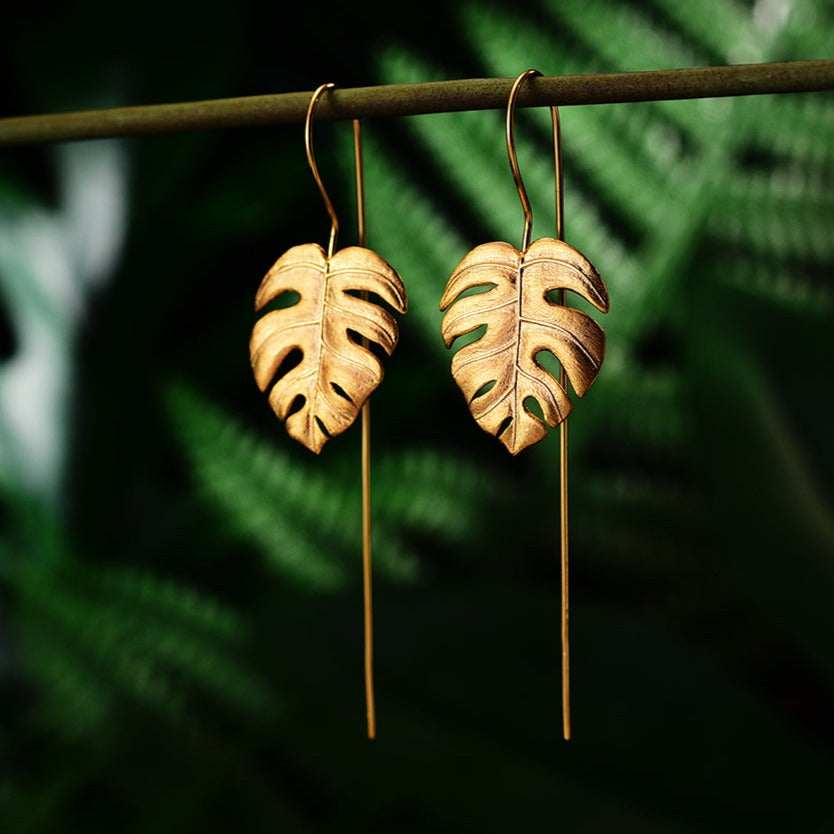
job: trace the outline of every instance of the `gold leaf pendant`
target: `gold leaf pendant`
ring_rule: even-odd
[[[547,436],[545,424],[524,403],[530,397],[538,402],[548,426],[555,427],[571,413],[572,405],[565,388],[535,358],[540,351],[549,351],[559,360],[578,396],[583,396],[597,376],[605,354],[605,336],[601,327],[587,314],[552,301],[549,294],[554,291],[575,291],[604,313],[609,310],[608,292],[598,272],[582,254],[561,240],[541,238],[521,252],[509,243],[495,242],[478,245],[459,262],[447,285],[439,307],[446,312],[440,329],[447,348],[458,338],[486,325],[486,333],[459,350],[452,359],[452,375],[464,394],[473,417],[484,430],[497,436],[513,455]],[[482,292],[462,297],[465,292],[478,289]]]
[[[266,274],[256,294],[255,312],[274,306],[255,323],[250,340],[250,359],[257,385],[262,392],[270,389],[269,402],[277,416],[284,422],[289,435],[317,454],[331,437],[340,434],[352,424],[383,377],[382,364],[369,347],[372,342],[389,356],[397,343],[398,329],[394,316],[369,296],[388,304],[397,312],[404,314],[407,307],[405,286],[397,273],[382,257],[364,246],[365,235],[361,131],[358,120],[353,121],[359,244],[334,252],[339,229],[338,218],[320,176],[315,159],[312,136],[313,115],[322,94],[336,86],[332,83],[321,84],[311,97],[305,122],[305,147],[309,165],[332,223],[327,251],[313,243],[295,246],[286,251]],[[294,292],[300,297],[292,306],[281,305],[281,297]],[[300,361],[291,365],[291,357],[300,351]],[[362,425],[368,421],[367,409]]]
[[[405,286],[397,273],[383,258],[365,247],[347,247],[328,257],[320,245],[310,243],[292,247],[278,259],[261,283],[254,304],[257,312],[286,292],[296,292],[300,297],[296,305],[268,311],[254,326],[250,342],[251,363],[258,387],[264,392],[271,386],[269,401],[275,413],[285,424],[289,435],[317,454],[329,438],[345,431],[356,420],[362,406],[384,377],[382,363],[361,340],[376,343],[390,356],[399,336],[396,320],[386,309],[366,298],[372,292],[402,315],[407,307]],[[275,380],[284,360],[296,349],[303,354],[299,363]]]
[[[513,84],[507,106],[506,135],[508,157],[525,216],[521,251],[505,241],[479,245],[461,260],[449,280],[439,306],[444,315],[440,331],[448,349],[455,340],[485,326],[485,332],[460,349],[452,359],[452,375],[463,392],[472,415],[484,430],[498,437],[513,455],[546,437],[548,428],[563,424],[573,407],[567,392],[568,378],[578,396],[583,396],[598,375],[605,353],[605,334],[599,325],[587,314],[565,306],[567,291],[576,292],[602,312],[609,312],[608,292],[597,270],[580,252],[564,242],[560,128],[558,108],[551,106],[556,172],[556,238],[540,238],[531,244],[532,211],[518,166],[514,140],[514,115],[517,97],[524,82],[540,73],[533,69],[523,72]],[[561,366],[558,381],[537,359],[541,351],[553,354]],[[533,400],[541,411],[543,420],[527,406]]]
[[[568,418],[572,405],[567,391],[569,379],[578,396],[583,396],[599,374],[605,352],[605,333],[588,314],[566,306],[567,292],[576,292],[603,313],[609,310],[609,295],[601,277],[585,256],[564,241],[564,215],[559,107],[551,104],[556,182],[556,238],[540,238],[531,244],[533,216],[529,200],[519,169],[514,140],[514,113],[521,86],[541,73],[532,68],[521,73],[511,87],[506,114],[506,139],[509,162],[525,216],[521,250],[504,241],[478,245],[459,262],[447,284],[439,306],[444,313],[440,331],[448,349],[459,337],[472,337],[452,358],[452,373],[477,423],[486,431],[498,437],[513,455],[546,437],[549,427],[559,426],[559,458],[562,676],[562,720],[564,740],[571,738],[568,561]],[[551,354],[559,363],[558,379],[538,360],[542,353]],[[531,409],[534,401],[541,418]]]

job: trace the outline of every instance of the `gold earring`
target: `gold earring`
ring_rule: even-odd
[[[524,228],[521,252],[506,242],[491,242],[476,247],[461,260],[449,280],[439,306],[444,314],[440,331],[448,349],[459,338],[486,325],[486,332],[456,352],[452,360],[452,375],[466,398],[472,416],[485,431],[497,436],[513,455],[546,437],[549,427],[560,425],[561,491],[563,732],[566,739],[570,737],[567,570],[567,417],[573,407],[567,393],[567,378],[578,396],[583,396],[598,375],[605,354],[605,336],[601,327],[587,314],[564,305],[567,290],[578,293],[603,313],[609,310],[608,292],[600,276],[584,255],[563,241],[563,201],[560,132],[558,109],[552,106],[556,182],[557,238],[540,238],[531,244],[532,212],[518,166],[514,140],[514,112],[519,89],[526,80],[541,73],[531,69],[521,74],[514,83],[509,98],[506,117],[506,140],[510,165],[523,208]],[[540,352],[551,352],[561,364],[558,381],[536,358]],[[542,411],[543,420],[527,407],[532,399]]]
[[[368,298],[373,293],[402,315],[407,309],[406,290],[400,277],[386,261],[365,246],[364,180],[360,122],[353,119],[359,245],[335,251],[339,225],[335,210],[320,177],[314,155],[312,132],[313,113],[322,94],[336,86],[331,83],[321,85],[312,95],[305,120],[305,144],[307,160],[332,222],[327,252],[314,243],[294,246],[280,257],[265,276],[256,294],[255,307],[257,312],[289,292],[300,296],[294,305],[269,311],[255,324],[250,341],[250,358],[256,381],[262,392],[271,386],[269,403],[292,437],[317,454],[329,438],[346,430],[362,412],[362,434],[361,438],[365,689],[368,739],[377,736],[374,699],[371,570],[370,463],[370,396],[383,379],[383,365],[368,347],[372,341],[390,356],[398,340],[397,320],[385,309]],[[288,370],[282,367],[289,356],[300,351],[301,360]]]
[[[372,341],[390,355],[398,339],[397,321],[387,310],[367,298],[372,292],[401,314],[407,310],[406,290],[397,272],[376,253],[364,247],[363,201],[361,195],[361,151],[357,140],[355,147],[360,223],[360,245],[334,251],[340,224],[315,162],[312,138],[313,113],[322,93],[336,85],[322,84],[314,93],[309,104],[305,124],[305,144],[308,162],[332,222],[327,253],[316,243],[293,246],[279,258],[265,276],[256,294],[255,307],[258,312],[285,293],[296,292],[300,297],[295,305],[269,311],[254,326],[250,342],[251,363],[258,387],[263,391],[271,387],[269,403],[292,437],[317,454],[331,437],[344,432],[355,420],[365,402],[383,378],[382,364],[366,345]],[[296,350],[303,354],[299,363],[275,379],[282,370],[282,363]]]

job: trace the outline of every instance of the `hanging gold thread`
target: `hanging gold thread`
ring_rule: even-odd
[[[560,425],[560,527],[561,581],[561,638],[562,660],[562,702],[563,738],[569,741],[571,734],[570,709],[570,656],[569,633],[569,594],[568,477],[568,423],[565,419]],[[560,117],[558,107],[552,106],[551,111],[554,145],[556,220],[557,240],[564,241],[564,199],[562,169]],[[564,388],[567,384],[567,378],[564,366],[560,364],[559,375],[560,383]],[[559,289],[557,297],[560,306],[566,306],[566,294],[564,289]]]

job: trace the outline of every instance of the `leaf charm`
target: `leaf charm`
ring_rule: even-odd
[[[293,438],[318,454],[329,438],[346,430],[353,422],[367,399],[380,383],[384,373],[379,359],[359,341],[361,337],[377,344],[390,356],[398,339],[396,319],[380,305],[361,297],[360,293],[374,293],[401,314],[407,307],[405,288],[399,276],[387,262],[368,248],[352,247],[342,249],[329,258],[317,243],[294,246],[279,258],[262,281],[255,299],[256,312],[285,292],[297,292],[301,299],[293,306],[270,311],[255,323],[250,342],[250,356],[256,382],[261,391],[268,390],[286,357],[294,350],[301,350],[302,360],[273,383],[268,402]]]
[[[541,237],[522,253],[509,243],[495,242],[479,245],[464,257],[450,278],[439,307],[446,311],[441,328],[445,345],[450,348],[454,340],[486,324],[484,335],[460,349],[452,359],[452,375],[464,394],[473,417],[484,430],[497,436],[513,455],[547,436],[545,424],[525,407],[524,401],[531,396],[540,404],[546,423],[553,428],[566,418],[573,407],[565,389],[535,358],[539,350],[551,351],[561,363],[577,395],[583,396],[598,375],[605,353],[605,332],[586,313],[551,302],[546,295],[552,290],[564,289],[579,293],[602,312],[609,311],[608,291],[597,271],[581,253],[562,241]],[[486,291],[459,298],[467,290],[487,287]]]

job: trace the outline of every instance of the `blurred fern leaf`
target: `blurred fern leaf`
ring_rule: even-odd
[[[28,674],[37,682],[45,720],[56,729],[73,736],[99,729],[125,701],[134,701],[185,726],[199,727],[198,715],[205,697],[241,712],[269,711],[271,699],[264,684],[234,656],[242,647],[246,633],[243,621],[228,609],[182,585],[135,570],[93,568],[75,559],[22,561],[4,572],[16,591],[15,628]]]
[[[194,471],[195,480],[205,497],[220,509],[235,533],[256,546],[283,578],[317,591],[333,590],[344,585],[349,576],[358,574],[361,545],[361,496],[358,461],[328,469],[315,460],[300,462],[277,444],[262,440],[201,396],[181,385],[169,388],[168,400],[176,432]],[[408,539],[411,532],[449,545],[466,539],[477,526],[478,513],[471,498],[479,492],[487,501],[493,493],[473,464],[436,450],[416,448],[376,456],[373,466],[373,511],[374,559],[380,570],[392,580],[409,581],[419,576],[419,563]]]

